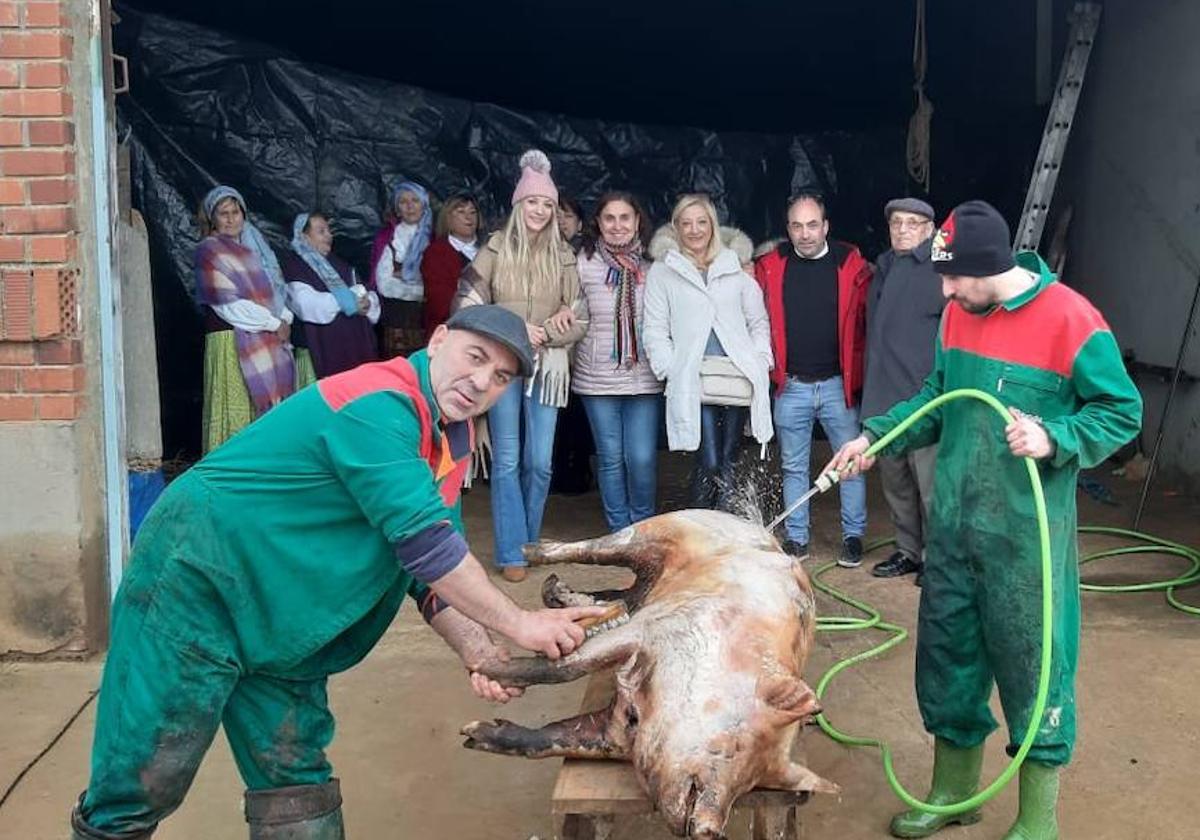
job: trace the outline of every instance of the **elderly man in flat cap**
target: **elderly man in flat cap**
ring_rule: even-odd
[[[933,207],[918,198],[902,198],[889,201],[884,209],[892,247],[878,258],[875,279],[868,292],[866,372],[862,401],[862,417],[881,414],[892,405],[917,393],[932,369],[937,331],[945,303],[940,276],[931,264],[931,242],[935,226]],[[896,551],[872,568],[877,577],[896,577],[916,572],[920,581],[937,446],[933,444],[897,457],[880,457],[880,471],[885,497],[895,529]]]

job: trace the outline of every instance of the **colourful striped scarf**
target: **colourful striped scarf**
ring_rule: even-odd
[[[596,244],[596,251],[607,266],[606,286],[613,290],[617,300],[614,308],[613,345],[611,357],[619,367],[633,368],[641,361],[640,336],[640,314],[637,310],[637,286],[645,280],[641,257],[643,243],[636,237],[626,245],[610,245],[600,238]]]

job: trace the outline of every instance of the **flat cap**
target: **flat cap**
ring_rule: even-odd
[[[885,206],[885,218],[890,218],[891,214],[896,211],[907,212],[923,216],[931,220],[935,219],[935,213],[933,207],[923,200],[912,197],[907,197],[890,200]]]
[[[465,330],[490,338],[505,346],[517,357],[521,377],[528,377],[533,374],[534,364],[534,352],[529,339],[525,322],[516,314],[500,306],[492,304],[464,306],[451,316],[446,323],[447,328]]]

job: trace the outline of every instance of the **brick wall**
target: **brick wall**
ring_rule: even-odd
[[[84,373],[78,323],[75,198],[75,128],[69,84],[72,45],[65,0],[0,0],[0,421],[74,420],[81,412]]]

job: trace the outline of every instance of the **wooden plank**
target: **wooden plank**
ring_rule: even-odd
[[[556,814],[640,814],[652,812],[653,807],[645,795],[629,763],[621,761],[567,759],[559,773],[552,799],[552,812]]]
[[[752,818],[752,840],[798,840],[798,822],[797,811],[795,807],[785,807],[759,805],[754,807]]]
[[[565,759],[558,775],[552,797],[552,813],[559,814],[602,815],[607,814],[644,814],[654,811],[653,805],[646,797],[631,765],[624,761],[581,759]],[[805,792],[756,789],[740,797],[734,804],[735,811],[745,808],[786,808],[805,803],[811,794]],[[605,671],[591,675],[581,707],[581,711],[596,711],[610,703],[615,689],[613,672]]]

